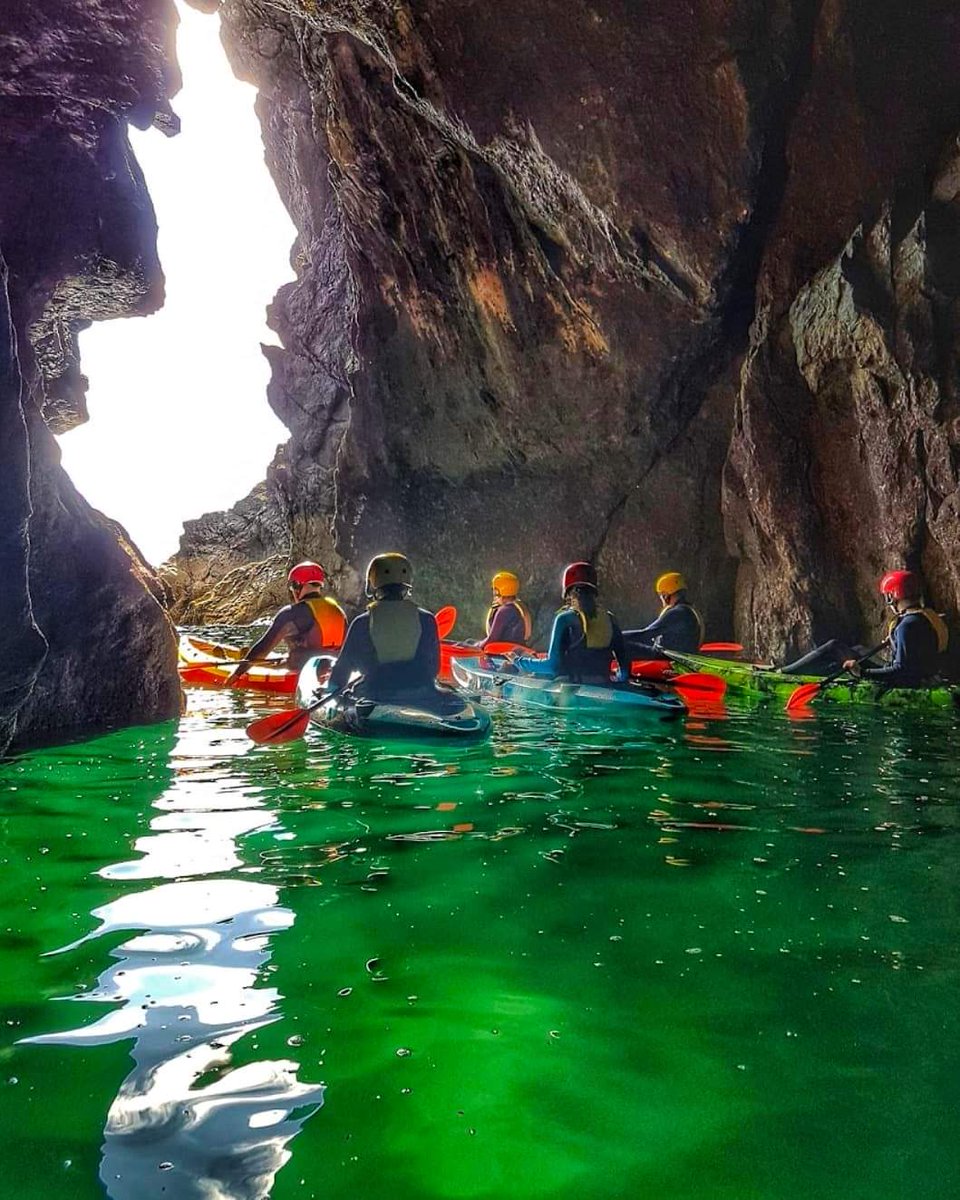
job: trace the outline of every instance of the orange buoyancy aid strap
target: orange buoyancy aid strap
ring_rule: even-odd
[[[611,645],[613,638],[613,625],[610,613],[605,610],[599,610],[591,617],[587,617],[581,610],[577,610],[584,633],[585,645],[590,649],[606,649]]]
[[[320,630],[323,649],[339,649],[342,645],[347,631],[347,619],[345,613],[334,599],[328,596],[310,596],[304,602],[309,608],[316,624]]]
[[[518,599],[504,600],[499,604],[492,605],[488,610],[485,623],[485,631],[488,637],[492,630],[493,622],[496,614],[499,609],[508,605],[514,607],[520,616],[523,623],[524,633],[523,642],[529,643],[532,636],[532,619],[526,607]]]
[[[421,625],[419,608],[411,601],[405,599],[393,601],[378,601],[369,607],[369,631],[374,650],[380,664],[410,662],[415,658],[421,638]]]

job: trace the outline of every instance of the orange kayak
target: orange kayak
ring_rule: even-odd
[[[188,635],[182,635],[179,644],[179,672],[181,683],[185,686],[221,688],[234,668],[228,664],[230,660],[240,660],[242,650]],[[253,691],[289,695],[296,691],[298,673],[281,665],[282,660],[278,660],[278,665],[251,664],[245,672],[235,680],[231,686]]]

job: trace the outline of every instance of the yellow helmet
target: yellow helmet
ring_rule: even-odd
[[[520,582],[517,575],[508,571],[500,571],[493,576],[491,583],[492,588],[499,596],[507,598],[516,597],[519,592]]]
[[[377,555],[371,560],[367,569],[366,588],[368,595],[374,594],[380,589],[392,585],[412,586],[412,567],[406,555],[394,552]]]
[[[662,574],[657,580],[655,586],[655,591],[661,595],[670,595],[686,589],[686,584],[682,575],[678,572],[673,571]]]

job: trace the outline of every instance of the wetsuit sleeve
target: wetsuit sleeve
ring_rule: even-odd
[[[244,654],[244,658],[254,659],[264,657],[282,641],[291,628],[299,630],[295,615],[296,606],[286,606],[278,612],[267,632],[251,646]]]
[[[491,626],[490,633],[481,641],[476,644],[481,649],[491,642],[497,642],[514,641],[511,637],[507,636],[510,631],[515,619],[510,606],[506,605],[500,605],[496,609]]]
[[[624,636],[633,640],[652,642],[655,637],[663,632],[669,625],[669,619],[670,609],[664,609],[653,622],[642,628],[638,629],[625,631]]]
[[[520,671],[537,676],[554,677],[561,673],[565,641],[572,622],[578,622],[578,617],[572,610],[558,614],[554,621],[547,658],[541,659],[523,656],[514,661]]]
[[[369,614],[360,614],[349,626],[344,642],[331,673],[328,686],[331,691],[345,686],[354,672],[365,674],[373,663],[373,650],[369,632]]]
[[[927,669],[930,657],[932,630],[928,633],[929,625],[923,617],[915,620],[906,618],[899,622],[892,636],[892,660],[888,666],[862,669],[862,677],[891,687],[899,684],[912,685],[933,672]]]

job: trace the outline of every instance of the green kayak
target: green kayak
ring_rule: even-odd
[[[800,684],[819,682],[822,677],[785,674],[771,667],[695,654],[683,654],[670,651],[669,658],[685,670],[715,674],[727,682],[729,695],[762,699],[768,698],[785,702]],[[960,688],[944,684],[919,688],[885,688],[877,683],[853,679],[848,676],[824,686],[817,696],[817,702],[848,704],[877,704],[889,708],[923,709],[960,706]]]

